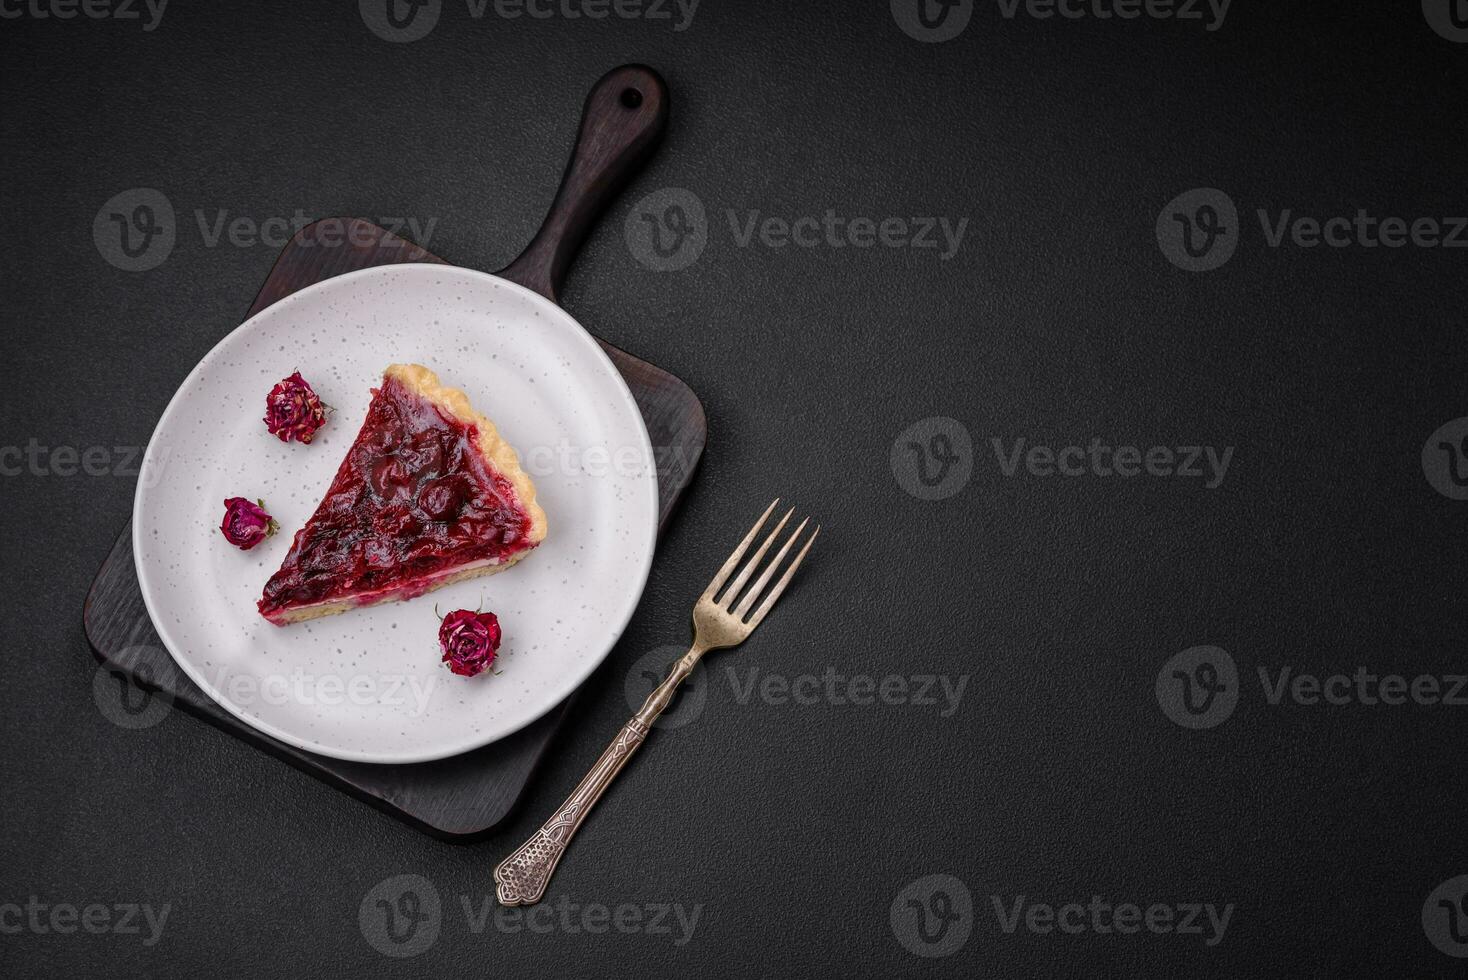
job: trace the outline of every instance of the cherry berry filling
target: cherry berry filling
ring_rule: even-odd
[[[501,560],[513,553],[531,525],[509,482],[486,464],[477,448],[477,429],[446,415],[391,377],[375,393],[364,425],[315,514],[298,535],[282,567],[267,583],[258,608],[267,614],[285,607],[329,601],[338,597],[402,588],[472,562]]]

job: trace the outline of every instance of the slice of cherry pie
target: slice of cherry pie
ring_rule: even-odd
[[[544,540],[547,524],[532,481],[520,466],[516,451],[500,437],[493,422],[473,409],[463,391],[442,386],[433,372],[419,365],[391,365],[375,391],[364,423],[317,511],[295,537],[280,569],[268,580],[257,608],[272,624],[283,625],[377,603],[412,598],[445,585],[508,568]]]

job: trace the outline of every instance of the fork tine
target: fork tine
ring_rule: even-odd
[[[775,557],[764,570],[762,574],[750,588],[734,612],[735,617],[742,620],[757,599],[808,523],[809,518],[805,518],[790,536]]]
[[[777,497],[757,521],[717,573],[704,593],[702,598],[711,599],[737,565],[750,544],[771,513],[780,502]]]
[[[818,525],[802,549],[797,555],[783,575],[773,587],[769,594],[755,611],[748,624],[751,630],[759,624],[780,596],[792,578],[795,572],[809,551],[820,529]]]
[[[792,507],[781,519],[749,560],[744,565],[740,572],[721,599],[726,607],[732,607],[748,579],[760,564],[765,555],[794,512]]]

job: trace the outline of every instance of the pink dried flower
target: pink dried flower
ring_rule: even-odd
[[[252,501],[241,497],[232,497],[224,501],[226,510],[220,529],[230,543],[244,550],[249,550],[276,532],[279,525],[264,508],[263,500]]]
[[[295,440],[309,445],[315,433],[326,421],[326,408],[309,384],[297,371],[273,387],[267,397],[265,421],[270,432],[284,442]]]
[[[443,618],[439,632],[439,640],[443,655],[442,659],[454,674],[469,677],[475,676],[492,665],[501,641],[501,629],[495,614],[461,609],[450,613]]]

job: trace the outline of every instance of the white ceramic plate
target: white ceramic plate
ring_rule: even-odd
[[[625,383],[598,344],[562,309],[517,284],[454,266],[409,264],[363,270],[316,284],[260,312],[223,339],[189,375],[166,409],[150,441],[135,496],[133,540],[141,593],[160,636],[183,671],[226,709],[257,729],[294,746],[331,757],[374,763],[410,763],[460,754],[519,730],[567,697],[607,655],[636,607],[650,569],[657,527],[657,475],[644,422]],[[507,572],[449,586],[424,596],[285,627],[271,626],[254,605],[297,531],[312,514],[362,423],[373,388],[387,364],[420,362],[463,391],[518,451],[548,517],[548,536],[536,550]],[[435,604],[440,612],[480,607],[498,614],[504,634],[496,675],[459,678],[440,662]],[[266,393],[297,368],[335,412],[310,445],[278,442],[262,423]],[[219,531],[225,497],[263,498],[282,531],[246,553],[230,545]]]

